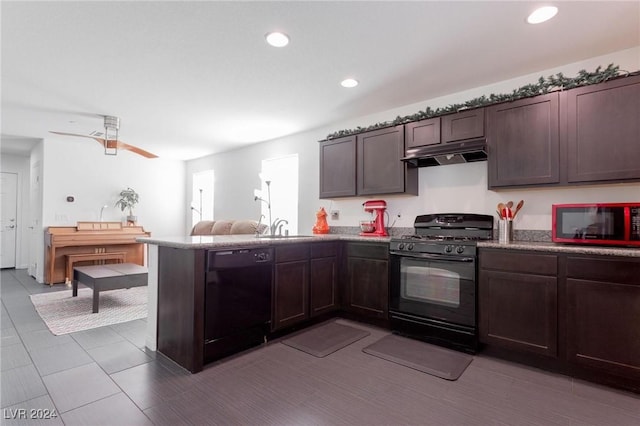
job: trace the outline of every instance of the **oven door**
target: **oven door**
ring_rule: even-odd
[[[390,260],[391,262],[390,311],[430,319],[473,327],[476,325],[476,264],[475,257],[460,257],[430,254],[391,252]]]

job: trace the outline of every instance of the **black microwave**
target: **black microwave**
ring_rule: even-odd
[[[635,203],[557,204],[552,205],[552,241],[562,243],[632,246],[640,246],[640,202]]]

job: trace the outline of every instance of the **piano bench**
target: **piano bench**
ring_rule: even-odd
[[[126,252],[110,252],[108,253],[96,253],[76,254],[72,254],[66,255],[66,273],[65,282],[70,283],[73,278],[73,274],[74,264],[78,262],[85,261],[98,261],[115,260],[119,263],[123,263],[126,262]]]

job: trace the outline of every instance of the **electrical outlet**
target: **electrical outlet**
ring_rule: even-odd
[[[339,210],[332,210],[331,213],[331,220],[339,220]]]

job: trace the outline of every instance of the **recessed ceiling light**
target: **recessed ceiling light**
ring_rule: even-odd
[[[266,40],[269,45],[276,47],[282,47],[286,46],[289,42],[289,38],[286,34],[279,32],[272,32],[265,35]]]
[[[546,21],[554,17],[558,13],[558,8],[553,6],[546,6],[537,9],[528,16],[527,22],[531,24],[538,24]]]
[[[341,82],[341,85],[346,88],[351,88],[355,87],[360,83],[356,80],[351,78],[347,78]]]

